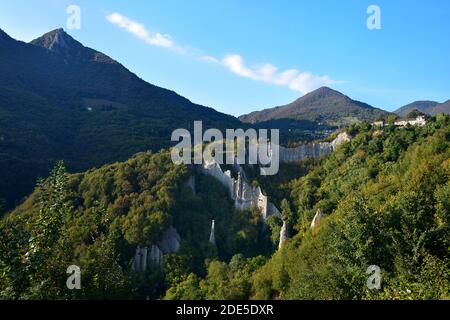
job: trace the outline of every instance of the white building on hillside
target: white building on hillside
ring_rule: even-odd
[[[423,126],[426,124],[426,120],[424,116],[422,114],[415,119],[411,119],[399,120],[394,123],[396,124],[394,125],[403,127],[409,124],[409,125],[414,126]]]
[[[408,125],[408,124],[412,126],[423,126],[426,124],[426,120],[425,116],[421,115],[413,119],[401,119],[394,122],[394,125],[400,127],[404,127]],[[372,126],[377,127],[383,127],[387,125],[388,124],[384,121],[377,121],[372,123]]]

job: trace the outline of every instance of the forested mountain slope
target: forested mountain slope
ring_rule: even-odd
[[[31,192],[38,176],[45,177],[57,159],[63,159],[71,171],[81,171],[115,161],[124,161],[137,152],[151,150],[155,151],[169,146],[172,131],[177,128],[192,129],[194,120],[202,120],[205,127],[226,128],[242,127],[236,118],[218,112],[213,109],[195,104],[172,91],[152,85],[139,78],[119,63],[102,53],[84,46],[60,29],[56,29],[29,43],[16,41],[0,30],[0,174],[0,199],[5,199],[7,208],[13,207],[24,196]]]
[[[212,177],[204,176],[183,166],[177,166],[172,163],[169,152],[163,150],[159,153],[141,153],[122,163],[116,163],[83,173],[67,175],[61,162],[57,165],[48,179],[40,183],[34,192],[25,203],[3,218],[0,225],[0,298],[37,298],[52,299],[75,298],[134,298],[138,299],[162,297],[167,289],[192,271],[200,275],[205,273],[205,259],[217,259],[226,260],[238,253],[248,256],[270,253],[272,247],[262,227],[258,210],[237,211],[223,186]],[[149,246],[158,242],[163,234],[170,226],[174,226],[181,237],[181,246],[177,254],[165,254],[163,269],[153,267],[142,273],[132,271],[131,261],[138,246]],[[82,269],[82,290],[66,290],[67,267],[74,264]],[[208,243],[212,219],[216,221],[216,246]],[[193,175],[196,181],[194,191],[185,183]]]
[[[319,160],[283,167],[278,178],[253,182],[265,184],[265,190],[277,190],[276,199],[284,198],[280,206],[282,216],[286,219],[289,238],[278,251],[281,218],[271,216],[264,228],[258,210],[240,212],[235,210],[225,189],[213,178],[204,176],[184,166],[176,166],[171,162],[169,152],[139,154],[129,160],[82,173],[67,176],[62,165],[58,164],[49,179],[41,183],[29,199],[0,222],[0,286],[1,298],[124,298],[209,299],[449,299],[450,195],[450,116],[440,115],[429,119],[424,127],[384,127],[381,131],[365,123],[354,124],[346,129],[354,137],[330,155]],[[151,268],[143,273],[133,272],[130,262],[137,246],[154,244],[171,224],[177,228],[182,240],[179,253],[165,255],[163,269]],[[72,264],[80,266],[83,271],[83,290],[66,290],[66,267]],[[382,278],[380,290],[369,290],[367,268],[372,265],[379,266]],[[217,247],[208,242],[211,219],[216,219]],[[311,220],[319,208],[325,216],[311,229]],[[190,175],[196,175],[195,192],[185,184]]]
[[[425,127],[396,128],[390,125],[381,131],[372,128],[367,124],[354,125],[347,129],[354,137],[351,142],[343,145],[334,153],[319,163],[304,176],[293,180],[286,187],[284,181],[276,182],[287,198],[282,205],[282,213],[288,220],[288,230],[292,237],[270,259],[263,267],[258,268],[258,262],[237,257],[229,262],[215,262],[209,265],[208,274],[201,280],[192,275],[168,292],[168,298],[183,299],[199,296],[212,299],[256,298],[261,299],[450,299],[449,269],[450,265],[450,116],[438,116],[430,119]],[[367,282],[372,274],[367,272],[369,266],[380,267],[381,284],[380,289],[368,289]],[[325,217],[312,229],[311,221],[319,208]],[[281,221],[269,221],[276,241]]]

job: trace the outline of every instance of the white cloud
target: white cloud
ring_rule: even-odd
[[[263,64],[251,66],[246,65],[242,56],[236,54],[228,55],[222,60],[222,64],[232,72],[240,76],[249,78],[256,81],[261,81],[266,83],[289,87],[291,90],[298,91],[304,94],[314,90],[322,86],[330,85],[337,82],[326,76],[316,76],[307,72],[301,72],[295,69],[291,69],[280,72],[277,67],[276,67],[271,64]]]
[[[213,63],[219,63],[220,61],[214,57],[212,56],[204,55],[200,57],[202,60]]]
[[[252,70],[246,67],[243,58],[239,55],[234,54],[236,55],[229,55],[225,57],[222,61],[223,65],[229,69],[232,72],[240,76],[245,77],[251,78],[255,80],[256,76]]]
[[[109,22],[119,27],[124,29],[132,34],[141,40],[150,45],[164,47],[164,48],[173,49],[181,52],[181,49],[177,47],[173,41],[170,36],[161,34],[161,33],[149,31],[144,25],[126,17],[116,12],[111,14],[106,17]]]
[[[307,72],[301,72],[296,69],[290,69],[281,71],[276,67],[269,63],[247,66],[242,56],[237,54],[226,55],[222,60],[209,55],[199,55],[200,50],[196,53],[189,51],[192,55],[206,62],[219,64],[225,67],[238,76],[249,78],[253,80],[280,86],[285,86],[292,90],[305,94],[322,86],[330,85],[338,82],[333,80],[328,76],[317,76]],[[179,53],[187,53],[188,50],[176,45],[170,36],[148,30],[144,25],[133,20],[116,12],[108,15],[106,18],[109,22],[119,27],[124,29],[149,45],[157,46],[169,49]]]

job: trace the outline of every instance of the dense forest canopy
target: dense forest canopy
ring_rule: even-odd
[[[264,239],[260,233],[262,227],[258,211],[236,211],[225,189],[213,178],[189,171],[187,167],[174,165],[171,160],[169,152],[164,150],[158,153],[141,153],[123,163],[117,163],[83,173],[68,175],[63,164],[59,161],[48,179],[39,183],[35,191],[26,202],[4,218],[1,223],[0,274],[1,297],[7,298],[157,298],[163,294],[166,287],[187,272],[204,273],[204,259],[228,259],[237,252],[250,256],[269,252],[272,248],[268,239]],[[144,274],[138,274],[132,271],[130,262],[138,245],[144,246],[157,243],[166,229],[171,225],[175,226],[183,239],[180,251],[176,255],[164,257],[164,273],[156,268]],[[65,284],[67,265],[79,265],[83,271],[83,290],[76,292],[68,291]],[[217,248],[208,243],[211,219],[217,222]],[[195,193],[185,184],[191,174],[196,176],[196,188]]]
[[[237,211],[224,187],[213,178],[202,174],[192,167],[173,165],[168,151],[141,153],[124,162],[108,165],[82,173],[68,174],[63,163],[57,162],[49,178],[39,182],[33,194],[20,206],[3,218],[0,225],[0,297],[17,299],[34,298],[65,299],[75,298],[248,299],[449,299],[450,239],[450,116],[439,115],[429,119],[424,127],[413,126],[376,128],[363,122],[353,124],[345,130],[354,137],[326,158],[282,166],[279,176],[270,178],[253,175],[254,168],[246,168],[249,177],[271,196],[287,223],[289,238],[278,251],[278,244],[282,219],[272,215],[264,226],[258,210]],[[150,268],[144,273],[133,272],[131,263],[136,247],[157,243],[166,229],[174,225],[182,238],[179,252],[165,255],[163,268]],[[67,267],[73,264],[80,266],[82,273],[82,290],[66,289]],[[372,291],[367,285],[367,268],[372,265],[379,266],[382,278],[381,289]],[[212,219],[216,221],[216,247],[208,242]],[[319,209],[325,217],[312,229],[311,220]],[[185,183],[192,175],[196,179],[195,191]]]

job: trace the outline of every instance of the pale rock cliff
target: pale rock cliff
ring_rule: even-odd
[[[320,209],[318,209],[311,223],[311,228],[314,228],[319,224],[323,217],[323,215]]]
[[[233,178],[230,170],[223,172],[219,164],[212,159],[204,162],[201,170],[204,174],[212,176],[218,180],[228,191],[232,199],[234,200],[235,208],[241,210],[249,209],[253,207],[257,207],[261,210],[262,218],[265,221],[268,216],[272,214],[278,215],[280,214],[277,208],[271,203],[269,201],[267,196],[263,194],[261,188],[253,186],[249,184],[242,169],[238,164],[234,164],[233,168],[237,173],[237,179]]]
[[[176,229],[172,226],[167,230],[165,231],[160,242],[158,244],[159,249],[165,254],[168,253],[174,253],[178,252],[179,248],[180,248],[181,238]]]
[[[279,246],[278,249],[281,249],[284,244],[289,237],[288,230],[288,228],[287,219],[283,219],[283,224],[281,229],[280,232]]]
[[[211,230],[209,239],[209,243],[210,243],[215,246],[216,246],[215,235],[215,220],[212,220]]]
[[[332,142],[310,143],[304,144],[299,146],[295,148],[291,148],[279,147],[279,156],[280,162],[285,163],[299,162],[308,158],[318,158],[322,156],[327,155],[334,151],[338,146],[345,142],[350,141],[350,136],[345,132],[341,132]]]
[[[160,242],[156,245],[154,244],[149,247],[143,246],[144,247],[138,246],[136,249],[135,255],[132,261],[132,269],[137,272],[144,272],[147,268],[152,267],[156,267],[162,269],[163,265],[163,255],[169,253],[177,253],[180,247],[181,238],[176,229],[172,226],[167,230],[165,231]]]

